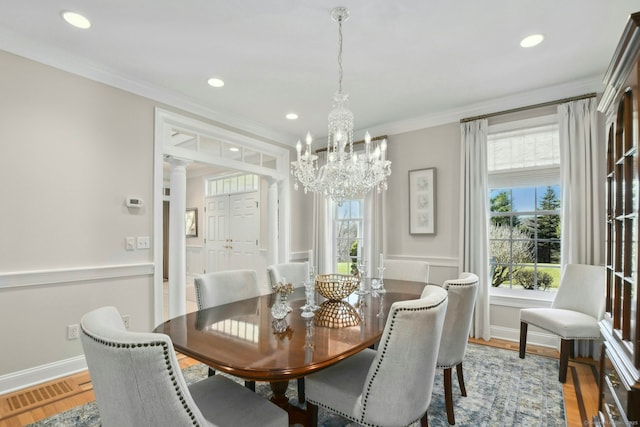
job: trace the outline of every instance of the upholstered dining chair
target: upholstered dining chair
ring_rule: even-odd
[[[306,377],[308,425],[317,426],[318,405],[362,425],[369,426],[405,426],[420,420],[423,426],[428,425],[426,412],[430,403],[438,353],[447,304],[447,292],[438,286],[426,286],[420,299],[392,303],[377,350],[366,349],[335,364]]]
[[[528,325],[532,325],[559,336],[561,340],[560,351],[559,381],[564,383],[566,379],[569,358],[573,350],[574,340],[600,340],[600,334],[598,323],[603,317],[605,308],[605,284],[606,274],[604,266],[599,266],[579,264],[567,264],[564,269],[558,290],[550,308],[529,308],[520,310],[520,319],[521,323],[519,357],[523,359],[525,355]]]
[[[467,345],[479,282],[478,276],[468,272],[463,272],[458,279],[446,280],[442,286],[448,293],[448,302],[437,362],[437,368],[444,368],[444,381],[445,403],[448,421],[451,425],[455,424],[455,420],[452,395],[452,367],[456,369],[461,395],[466,396],[463,373],[463,360]]]
[[[88,312],[81,320],[81,339],[100,415],[102,426],[191,426],[195,425],[210,426],[288,426],[288,414],[282,409],[224,376],[209,377],[189,386],[185,382],[170,338],[164,334],[132,332],[126,330],[119,312],[115,307],[107,306]]]
[[[286,278],[287,282],[291,283],[294,288],[304,286],[304,284],[309,278],[309,263],[305,261],[306,262],[298,262],[275,264],[267,267],[267,271],[270,284],[273,285],[281,281]]]
[[[394,260],[386,259],[382,262],[385,268],[383,275],[384,278],[400,280],[404,280],[428,283],[429,279],[430,264],[426,262],[405,260]]]
[[[256,271],[246,269],[244,270],[231,270],[207,273],[195,277],[194,282],[198,309],[218,306],[258,296],[262,294],[259,284]],[[245,381],[246,387],[255,391],[255,381]],[[214,372],[210,367],[209,374],[213,376]]]
[[[302,262],[284,263],[271,265],[267,267],[267,273],[271,287],[285,278],[287,282],[292,284],[295,288],[303,286],[305,282],[309,279],[309,262]],[[298,401],[301,403],[305,403],[305,383],[304,378],[297,378]]]
[[[222,305],[241,300],[259,296],[263,293],[259,285],[256,271],[252,270],[228,270],[203,274],[195,277],[194,282],[198,309]]]

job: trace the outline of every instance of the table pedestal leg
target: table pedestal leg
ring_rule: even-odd
[[[306,416],[306,410],[290,404],[288,398],[285,394],[288,387],[288,381],[274,381],[269,383],[273,394],[270,400],[275,404],[288,412],[289,416],[289,425],[299,424],[305,426],[307,417]]]

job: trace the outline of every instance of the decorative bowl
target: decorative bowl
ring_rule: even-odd
[[[339,301],[349,296],[358,288],[360,280],[358,277],[352,275],[338,274],[331,274],[317,275],[315,281],[315,288],[320,295],[331,301]]]

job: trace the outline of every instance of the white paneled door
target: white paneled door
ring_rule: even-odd
[[[260,228],[259,193],[255,192],[210,197],[206,198],[206,272],[234,269],[255,269],[259,256],[259,232]]]

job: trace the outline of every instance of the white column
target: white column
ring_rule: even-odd
[[[268,221],[268,233],[267,256],[267,265],[275,264],[279,262],[278,253],[278,184],[276,180],[269,178],[268,181],[267,211]],[[280,262],[286,262],[286,260]]]
[[[177,159],[171,159],[170,190],[170,207],[169,240],[169,319],[186,313],[186,249],[185,226],[186,196],[186,166],[187,162]]]

